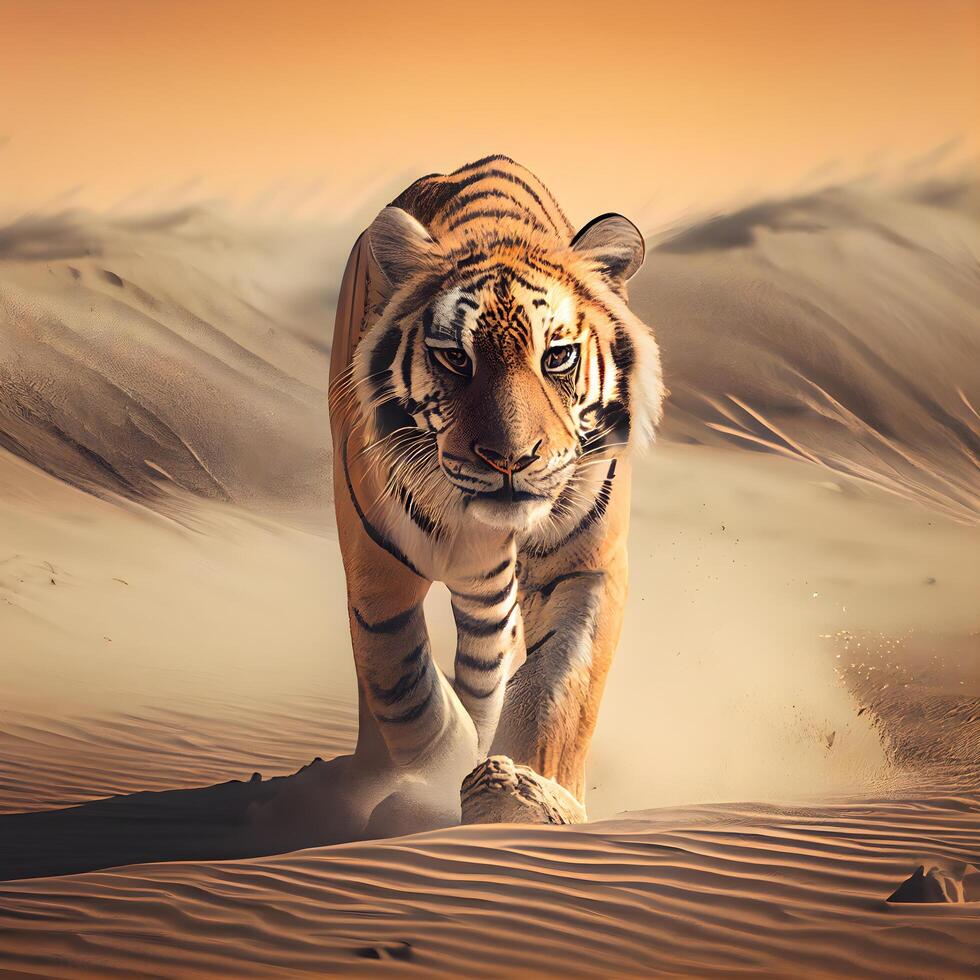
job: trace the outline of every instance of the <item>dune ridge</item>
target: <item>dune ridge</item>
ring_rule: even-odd
[[[228,224],[214,210],[192,208],[140,219],[108,219],[73,213],[18,221],[0,232],[0,444],[63,480],[94,493],[161,502],[174,491],[257,506],[323,505],[327,454],[325,344],[327,316],[318,263],[325,260],[325,246],[305,237],[248,231]],[[282,256],[303,254],[303,263],[287,265]]]
[[[139,218],[109,219],[78,212],[23,217],[0,231],[0,445],[87,491],[151,500],[159,507],[174,488],[267,510],[323,507],[328,502],[329,448],[325,391],[332,310],[344,251],[360,227],[272,229],[225,220],[216,210],[201,207]],[[893,189],[860,182],[778,200],[755,202],[725,215],[705,217],[653,235],[648,262],[631,284],[632,304],[657,330],[672,396],[667,403],[664,438],[782,453],[867,481],[972,524],[980,511],[976,477],[980,440],[980,383],[973,368],[980,355],[975,319],[980,297],[975,271],[980,252],[980,192],[975,178],[938,178]]]
[[[980,457],[980,384],[975,366],[980,360],[980,333],[975,329],[980,290],[975,271],[980,255],[980,196],[975,178],[918,184],[884,193],[857,184],[792,198],[766,201],[659,235],[632,295],[635,303],[657,328],[671,390],[665,432],[671,437],[780,453],[867,481],[970,524],[980,516],[978,469]]]

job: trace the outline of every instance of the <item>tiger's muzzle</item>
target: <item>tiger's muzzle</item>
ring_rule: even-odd
[[[472,453],[465,456],[443,450],[440,455],[442,468],[447,478],[462,494],[467,513],[492,526],[522,529],[534,524],[548,513],[570,477],[576,454],[572,451],[544,458],[540,451],[542,439],[523,451],[502,452],[475,441],[471,445]]]

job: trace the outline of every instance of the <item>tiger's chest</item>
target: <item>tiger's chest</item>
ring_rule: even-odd
[[[605,522],[601,521],[581,532],[573,534],[582,523],[578,516],[572,523],[556,520],[521,533],[492,527],[466,515],[462,507],[444,519],[438,529],[413,519],[395,492],[382,506],[386,535],[409,560],[416,570],[430,581],[445,583],[452,591],[456,586],[465,592],[508,559],[514,562],[522,590],[533,590],[536,584],[547,579],[570,564],[577,564],[582,557],[596,552],[596,539],[605,535]]]

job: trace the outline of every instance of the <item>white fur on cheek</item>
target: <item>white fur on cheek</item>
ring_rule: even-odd
[[[656,428],[661,420],[664,395],[659,348],[649,327],[634,317],[631,336],[634,346],[635,360],[630,386],[630,400],[632,424],[632,437],[638,449],[644,449],[654,441]]]

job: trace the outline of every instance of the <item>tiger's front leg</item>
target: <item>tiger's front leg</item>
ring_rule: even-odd
[[[546,577],[531,576],[521,596],[527,639],[527,659],[510,680],[491,754],[506,756],[567,788],[580,802],[584,800],[586,758],[597,719],[603,689],[620,634],[627,587],[627,557],[625,537],[613,547],[563,565],[552,564]]]
[[[494,737],[505,693],[505,682],[515,655],[523,649],[523,624],[516,577],[516,550],[512,537],[501,550],[503,560],[472,576],[454,578],[448,585],[452,594],[452,607],[457,630],[454,690],[476,726],[480,756],[485,756]]]
[[[432,657],[422,604],[431,583],[377,541],[344,478],[340,463],[341,475],[335,481],[338,528],[346,572],[351,636],[359,689],[360,724],[356,755],[362,770],[376,773],[377,795],[364,801],[365,818],[373,817],[373,827],[379,836],[444,825],[458,821],[458,785],[479,759],[475,727]],[[379,825],[376,807],[384,801],[385,821]]]
[[[527,659],[509,682],[491,755],[503,754],[566,787],[580,801],[584,800],[585,762],[595,725],[605,682],[619,636],[624,611],[626,550],[603,568],[572,569],[524,595],[523,607],[528,639]]]

